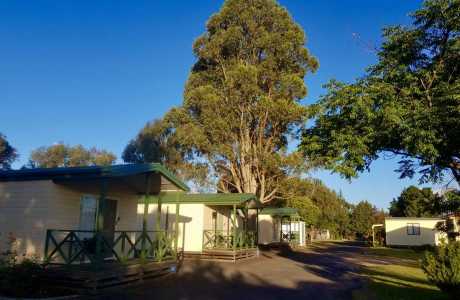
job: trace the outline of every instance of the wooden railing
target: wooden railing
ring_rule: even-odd
[[[300,242],[300,232],[298,231],[292,231],[290,232],[281,232],[281,241],[284,241],[294,245],[298,245]]]
[[[203,230],[203,249],[225,249],[229,250],[236,249],[247,249],[256,247],[256,231],[246,231],[238,230],[235,236],[233,231],[228,232],[223,230]]]
[[[125,262],[131,259],[145,259],[159,261],[177,258],[176,248],[174,244],[176,234],[172,231],[126,231],[102,232],[79,230],[57,230],[49,229],[46,234],[45,251],[45,264],[66,264],[66,265],[87,263],[96,264],[106,261],[112,261]]]

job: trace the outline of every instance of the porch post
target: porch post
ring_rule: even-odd
[[[234,257],[235,255],[236,250],[237,236],[237,231],[236,224],[237,226],[236,210],[236,206],[234,203],[233,208],[233,245]]]
[[[161,215],[162,211],[161,206],[161,202],[162,196],[160,191],[157,198],[157,211],[155,229],[156,238],[155,236],[156,243],[155,246],[155,253],[159,253],[163,246],[163,241],[165,241],[167,232],[162,232],[161,229]],[[163,260],[160,256],[159,261]]]
[[[179,222],[179,208],[180,210],[179,203],[179,193],[176,193],[176,203],[175,220],[175,234],[175,246],[174,244],[176,257],[177,260],[178,241],[178,237],[179,237],[178,233],[179,225],[178,220]]]
[[[255,238],[256,242],[256,245],[258,245],[258,240],[259,224],[259,208],[256,208],[256,240]]]
[[[244,208],[244,213],[245,217],[244,222],[243,243],[244,247],[247,248],[247,244],[248,236],[247,234],[248,228],[249,214],[247,201]]]
[[[283,226],[282,228],[283,224],[283,220],[284,218],[282,215],[280,218],[280,233],[279,231],[280,242],[282,242],[283,236]]]
[[[156,224],[155,228],[158,233],[161,229],[161,192],[158,196],[157,207]]]
[[[143,218],[142,229],[141,250],[142,255],[145,255],[145,247],[147,231],[147,227],[148,209],[149,205],[150,185],[150,173],[146,173],[145,184],[144,205]]]

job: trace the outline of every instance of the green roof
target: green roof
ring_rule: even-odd
[[[0,171],[0,181],[18,181],[41,180],[58,180],[62,179],[66,180],[77,179],[85,179],[112,178],[129,176],[148,173],[159,173],[181,189],[185,191],[189,191],[188,186],[175,176],[175,175],[162,165],[158,163],[150,163],[146,164],[131,164],[104,166],[72,167],[50,168],[41,168],[14,170]]]
[[[258,207],[262,205],[254,194],[234,193],[216,193],[200,194],[202,193],[194,194],[189,194],[169,192],[165,192],[160,194],[162,203],[174,203],[178,202],[182,204],[193,204],[195,203],[209,205],[241,205],[247,202],[251,202],[254,207]]]
[[[298,215],[298,213],[297,209],[288,207],[268,207],[264,208],[258,213],[263,215],[280,216],[293,216]]]

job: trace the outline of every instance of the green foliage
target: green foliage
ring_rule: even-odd
[[[413,25],[408,27],[394,26],[383,30],[383,44],[378,51],[378,63],[370,67],[366,75],[352,84],[348,84],[332,81],[327,85],[328,93],[315,105],[316,117],[314,126],[304,132],[301,148],[307,157],[348,178],[355,177],[358,173],[369,169],[371,162],[383,155],[401,156],[399,172],[402,177],[412,177],[419,172],[421,182],[442,180],[446,170],[450,170],[456,180],[460,182],[460,99],[460,0],[430,0],[424,2],[423,7],[412,14]]]
[[[173,127],[168,123],[161,119],[157,119],[152,122],[148,122],[135,138],[130,141],[123,151],[122,157],[125,162],[132,163],[161,163],[176,173],[180,177],[185,180],[192,180],[200,186],[206,185],[206,177],[209,171],[207,165],[196,161],[193,165],[186,160],[192,154],[185,149],[177,138]]]
[[[390,215],[393,217],[430,217],[438,215],[442,212],[437,209],[436,205],[440,200],[438,196],[434,194],[430,188],[426,188],[420,189],[414,186],[410,186],[402,191],[400,196],[392,201],[390,205]]]
[[[136,139],[131,140],[124,150],[122,157],[125,162],[134,163],[148,163],[152,162],[161,163],[165,165],[174,165],[179,163],[182,159],[183,155],[180,151],[179,145],[177,141],[174,141],[173,128],[167,126],[167,124],[160,119],[157,119],[152,122],[148,122],[135,138]]]
[[[31,258],[19,255],[17,251],[17,240],[13,233],[9,233],[7,239],[7,248],[5,252],[0,253],[0,296],[21,297],[43,297],[67,294],[69,291],[48,286],[42,281],[44,270],[36,258]]]
[[[177,139],[192,157],[188,157],[188,161],[206,163],[215,177],[218,190],[222,192],[256,193],[263,202],[271,201],[278,191],[278,183],[292,169],[298,169],[299,159],[295,159],[298,155],[290,155],[286,150],[289,139],[297,133],[296,128],[303,125],[308,115],[307,108],[299,103],[306,94],[304,78],[307,73],[316,70],[318,64],[305,47],[305,35],[301,27],[293,21],[289,13],[274,0],[226,0],[219,12],[211,16],[206,25],[206,32],[195,41],[193,48],[197,61],[191,71],[185,87],[183,105],[170,111],[164,120],[172,125]]]
[[[443,244],[438,247],[432,252],[427,252],[422,262],[422,268],[427,275],[429,280],[438,286],[441,290],[446,292],[451,295],[452,299],[456,299],[460,298],[460,242],[452,242],[447,244]]]
[[[16,150],[9,143],[6,139],[6,137],[0,133],[0,170],[5,169],[10,169],[11,165],[17,157],[18,156]]]
[[[25,296],[29,296],[35,294],[40,287],[39,278],[43,271],[41,265],[36,260],[25,258],[18,262],[15,260],[2,263],[0,258],[0,294],[12,296],[18,296],[18,294]]]
[[[442,212],[460,212],[460,190],[452,190],[447,192],[446,192],[442,198],[441,199],[438,205],[438,210]]]
[[[81,145],[71,146],[60,143],[47,147],[41,147],[31,152],[31,154],[28,166],[33,168],[38,167],[42,168],[65,167],[90,166],[99,165],[101,166],[114,164],[116,156],[112,153],[105,150],[101,150],[94,148],[86,149]]]
[[[335,192],[331,190],[319,180],[315,179],[303,179],[296,177],[290,177],[283,181],[280,188],[280,195],[281,199],[277,204],[283,206],[287,206],[297,208],[302,219],[309,226],[319,229],[329,229],[332,235],[336,237],[346,237],[349,233],[349,213],[351,206],[339,195]]]
[[[354,207],[351,216],[351,228],[358,238],[363,238],[368,237],[371,233],[372,224],[374,224],[374,218],[375,208],[367,201],[361,201]]]

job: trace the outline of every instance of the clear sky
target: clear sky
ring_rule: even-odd
[[[206,19],[219,9],[223,1],[210,0],[178,1],[75,1],[64,0],[45,1],[0,1],[0,130],[19,151],[20,159],[13,166],[17,168],[26,163],[31,149],[59,142],[104,148],[120,155],[125,145],[147,121],[160,117],[170,108],[181,104],[184,84],[194,60],[191,47],[194,39],[204,32]],[[322,85],[332,78],[348,81],[363,74],[364,68],[375,61],[375,54],[369,49],[380,43],[381,27],[392,24],[405,24],[409,22],[408,13],[419,7],[421,1],[362,1],[282,0],[281,4],[288,9],[294,18],[305,30],[308,38],[307,47],[319,59],[320,67],[317,73],[306,78],[309,93],[304,103],[313,103],[323,92]],[[343,194],[352,203],[366,198],[381,208],[387,208],[389,203],[405,186],[418,183],[414,180],[399,180],[393,171],[397,166],[396,160],[379,160],[373,166],[372,171],[349,183],[324,171],[311,174]]]

